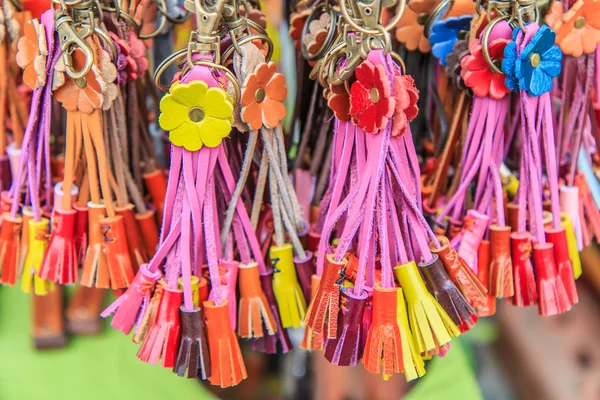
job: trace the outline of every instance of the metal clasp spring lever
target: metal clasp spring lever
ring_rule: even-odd
[[[66,72],[69,77],[76,80],[84,77],[88,74],[92,67],[94,59],[93,51],[85,39],[93,33],[92,27],[83,24],[78,32],[76,29],[73,20],[64,7],[56,12],[55,17],[55,26],[59,36],[60,46],[63,53],[62,56]],[[78,72],[74,67],[71,54],[75,47],[79,47],[83,52],[85,56],[85,64]]]

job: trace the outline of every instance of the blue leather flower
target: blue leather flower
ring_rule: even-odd
[[[431,24],[429,40],[432,45],[432,52],[435,57],[439,59],[442,66],[446,66],[446,56],[452,52],[454,43],[458,40],[458,35],[460,31],[470,31],[470,23],[473,17],[472,15],[464,15],[456,17],[452,17],[442,20],[439,19]]]
[[[522,34],[517,26],[513,33],[513,42],[509,43],[504,50],[504,59],[502,65],[502,69],[506,76],[506,86],[513,91],[526,90],[530,96],[539,96],[551,90],[552,86],[552,79],[560,74],[561,68],[562,53],[559,47],[554,45],[555,39],[555,34],[547,25],[543,25],[533,36],[530,41],[523,50],[519,53],[516,42],[517,36]],[[528,26],[527,29],[533,29],[533,27]]]

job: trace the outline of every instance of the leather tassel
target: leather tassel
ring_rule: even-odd
[[[503,298],[512,297],[514,293],[513,271],[510,250],[510,227],[499,227],[493,224],[490,229],[490,252],[491,256],[490,267],[490,283],[489,285],[490,293],[498,298]]]
[[[306,302],[301,288],[299,284],[293,261],[292,245],[288,243],[281,246],[271,246],[270,251],[270,257],[274,271],[273,287],[279,310],[282,326],[285,328],[296,328],[300,327],[305,316],[306,312]]]
[[[442,307],[435,299],[432,294],[428,292],[414,261],[395,267],[394,271],[403,289],[407,301],[409,321],[417,348],[420,353],[437,350],[442,346],[450,342],[452,336],[458,336],[461,332]],[[373,315],[374,320],[376,311],[374,304]]]
[[[2,273],[0,282],[5,285],[12,286],[16,284],[18,274],[19,262],[19,255],[22,224],[22,218],[19,216],[12,218],[8,212],[4,212],[2,223],[0,229],[0,269]]]
[[[575,279],[578,279],[582,273],[582,269],[580,257],[575,236],[573,229],[573,225],[571,220],[569,216],[565,213],[561,213],[561,225],[565,230],[567,240],[569,256],[572,266]]]
[[[43,296],[39,296],[34,294],[31,295],[32,317],[32,323],[31,332],[36,349],[41,350],[63,348],[67,343],[67,336],[65,333],[63,315],[63,310],[64,296],[62,286],[57,286],[54,290]]]
[[[107,256],[103,250],[104,238],[103,232],[101,228],[100,221],[105,218],[106,211],[103,205],[96,204],[88,202],[88,212],[89,222],[88,220],[89,231],[88,244],[82,271],[81,284],[88,287],[110,288],[110,279]]]
[[[538,310],[540,315],[549,316],[555,315],[571,310],[571,304],[562,281],[557,273],[557,267],[554,258],[554,251],[552,243],[547,243],[543,245],[537,244],[533,246],[533,253],[538,293]]]
[[[162,368],[174,368],[180,337],[180,333],[181,325],[179,311],[183,298],[181,290],[169,288],[163,285],[163,292],[154,323],[150,327],[142,345],[137,354],[138,359],[144,362],[155,365],[162,359]]]
[[[2,155],[0,158],[0,190],[10,188],[12,183],[12,177],[10,167],[9,157],[6,155]]]
[[[321,334],[324,339],[331,339],[336,337],[337,331],[337,321],[339,310],[340,295],[342,272],[346,265],[346,260],[339,262],[335,262],[333,254],[328,254],[325,259],[323,273],[316,293],[308,309],[305,324],[313,329],[315,333]],[[327,323],[327,331],[324,330],[325,323]]]
[[[316,333],[311,327],[307,325],[304,332],[303,340],[300,346],[302,349],[310,351],[315,350],[319,350],[323,349],[324,344],[320,334]],[[321,278],[315,274],[311,278],[312,281],[311,286],[311,302],[315,296],[321,280]],[[363,331],[363,337],[366,337],[366,332]]]
[[[39,274],[40,278],[61,284],[74,284],[78,278],[78,270],[77,255],[74,238],[75,234],[76,211],[72,210],[65,211],[60,209],[55,209],[52,218],[52,230],[46,251]]]
[[[441,262],[448,273],[449,277],[469,303],[473,309],[484,308],[487,306],[487,290],[484,284],[480,282],[475,273],[452,246],[446,237],[440,236],[438,238],[441,248],[435,248],[432,243],[430,247],[433,253],[438,255]],[[477,249],[474,254],[477,256]]]
[[[88,207],[81,207],[74,203],[73,208],[76,212],[75,228],[74,233],[74,240],[78,266],[83,266],[85,262],[89,238],[88,234],[89,216]]]
[[[518,218],[519,210],[519,205],[514,203],[509,203],[507,207],[507,223],[511,228],[512,231],[515,232],[518,230],[518,226],[519,216]]]
[[[546,240],[553,245],[553,250],[554,258],[557,268],[558,275],[562,282],[568,296],[569,302],[573,305],[578,303],[578,295],[574,277],[573,270],[569,256],[568,246],[567,242],[566,233],[564,228],[554,229],[548,229],[545,230]]]
[[[527,232],[523,233],[513,232],[511,235],[511,255],[514,272],[514,295],[511,300],[513,305],[521,307],[527,307],[536,304],[538,296],[535,277],[531,260],[532,250],[531,235]]]
[[[392,288],[386,289],[379,287],[375,287],[373,297],[373,319],[365,341],[364,356],[364,364],[367,371],[374,373],[382,373],[386,375],[391,375],[395,373],[401,373],[404,369],[402,361],[403,357],[403,353],[401,336],[397,318],[398,292],[398,288]]]
[[[139,325],[140,319],[149,307],[152,292],[158,280],[161,276],[160,272],[152,272],[148,270],[148,264],[142,264],[133,281],[124,294],[119,297],[107,308],[100,314],[104,319],[113,314],[111,326],[116,329],[128,335],[135,324]]]
[[[249,264],[239,264],[239,279],[240,293],[238,323],[238,336],[242,338],[254,338],[263,336],[263,323],[267,330],[268,334],[273,335],[276,331],[277,327],[266,298],[260,284],[260,277],[257,263],[253,262]]]
[[[561,211],[568,215],[571,220],[574,234],[576,239],[577,247],[579,251],[583,250],[582,223],[580,216],[579,189],[577,186],[568,186],[564,185],[560,187],[560,199]]]
[[[77,285],[74,294],[70,297],[68,306],[65,312],[65,317],[67,324],[67,329],[70,334],[75,335],[96,335],[100,334],[103,328],[103,324],[100,315],[107,292],[105,289],[89,288],[82,285]]]
[[[226,299],[221,305],[215,305],[213,299],[204,303],[204,307],[206,319],[208,341],[210,352],[211,375],[209,379],[210,383],[225,388],[239,384],[242,380],[247,378],[247,373],[238,342],[231,326],[228,305]]]
[[[54,290],[54,283],[40,278],[38,274],[41,265],[48,240],[49,220],[46,218],[42,218],[39,222],[30,219],[28,224],[29,236],[29,251],[24,266],[21,288],[26,293],[30,293],[33,287],[35,295],[46,295],[50,291]]]
[[[22,221],[22,227],[25,229],[21,229],[20,252],[18,265],[17,276],[21,276],[23,272],[25,263],[29,252],[29,232],[28,225],[29,227],[29,222],[33,217],[33,212],[30,206],[24,206],[21,213]]]
[[[318,251],[318,247],[320,242],[321,236],[321,234],[316,232],[311,229],[308,234],[307,245],[307,250],[313,253],[314,255]]]
[[[173,370],[178,376],[183,377],[187,374],[187,379],[194,379],[199,377],[204,381],[210,376],[211,372],[210,356],[206,336],[206,328],[204,314],[201,309],[196,307],[193,311],[186,311],[183,305],[180,307],[181,329],[181,340],[177,357]]]
[[[278,307],[273,289],[273,272],[271,272],[260,276],[261,286],[269,305],[271,312],[276,324],[276,332],[272,335],[268,332],[262,337],[254,339],[252,343],[253,350],[268,354],[277,354],[278,347],[277,343],[278,343],[282,353],[287,353],[292,349],[292,345],[286,329],[282,326],[278,311]]]
[[[126,236],[126,239],[131,266],[134,274],[138,271],[140,265],[148,262],[148,257],[145,250],[134,211],[134,207],[132,204],[128,204],[124,207],[116,209],[116,213],[123,218],[123,222]]]
[[[477,275],[478,280],[488,289],[488,292],[486,296],[487,300],[486,305],[476,307],[476,312],[479,317],[491,316],[496,313],[496,297],[489,293],[489,280],[490,256],[490,244],[489,240],[482,240],[478,253],[478,261],[479,265]]]
[[[237,292],[237,281],[239,265],[238,261],[231,261],[221,260],[221,264],[219,268],[221,279],[221,294],[227,299],[229,306],[229,313],[231,320],[231,325],[233,330],[236,330],[237,326],[237,300],[236,296]],[[209,295],[209,300],[213,300],[213,292],[211,291]]]
[[[141,235],[141,239],[148,258],[153,257],[155,253],[158,246],[159,240],[159,233],[155,217],[155,212],[150,210],[143,214],[136,214],[135,216]]]
[[[438,302],[450,317],[455,325],[460,329],[461,333],[468,332],[477,321],[477,316],[474,310],[452,282],[448,276],[438,256],[435,254],[433,260],[429,263],[420,263],[419,268],[423,275],[428,288]]]
[[[315,272],[315,263],[313,257],[313,252],[307,251],[305,260],[301,260],[297,257],[294,257],[294,262],[298,279],[304,295],[305,300],[307,304],[311,301],[311,287],[312,277]]]
[[[105,252],[110,280],[110,285],[112,289],[126,289],[134,279],[134,272],[132,267],[123,217],[118,215],[114,217],[103,218],[99,222],[103,238],[103,247],[101,251]]]
[[[158,311],[164,292],[165,284],[162,279],[158,281],[160,284],[155,285],[154,291],[147,307],[140,310],[140,315],[136,323],[136,329],[132,341],[138,344],[144,341],[149,331],[149,329],[154,323],[157,317]]]
[[[400,329],[401,339],[402,356],[403,372],[407,381],[410,381],[422,376],[426,373],[423,359],[417,349],[409,324],[406,301],[405,299],[403,290],[398,287],[397,318],[398,324]]]
[[[150,173],[143,174],[143,178],[154,208],[157,216],[158,221],[162,221],[163,217],[164,205],[167,187],[167,180],[162,170],[158,169]]]
[[[362,318],[368,295],[366,291],[357,296],[350,290],[342,288],[341,292],[340,311],[338,319],[337,336],[333,339],[326,340],[325,349],[325,357],[330,363],[340,366],[355,366],[362,358],[366,339],[363,336]]]
[[[486,230],[489,222],[489,218],[487,215],[480,213],[475,210],[468,210],[466,214],[463,227],[462,236],[457,252],[458,254],[476,274],[478,269],[477,258],[477,252]]]

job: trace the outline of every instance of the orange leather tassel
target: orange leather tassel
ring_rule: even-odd
[[[478,253],[478,271],[477,276],[480,282],[488,289],[489,281],[490,253],[490,242],[487,240],[482,240]],[[477,315],[481,317],[494,315],[496,312],[496,297],[490,294],[489,289],[486,296],[487,302],[485,306],[476,307]]]
[[[103,246],[102,250],[106,255],[111,288],[113,289],[126,289],[134,279],[134,274],[129,255],[127,244],[127,240],[123,218],[119,215],[111,218],[105,218],[99,221],[101,230],[103,235]]]
[[[103,251],[104,239],[103,233],[100,225],[100,221],[105,218],[106,211],[103,205],[96,204],[88,202],[89,232],[89,240],[82,272],[81,284],[88,287],[106,288],[110,288],[110,278],[106,253]]]
[[[140,230],[138,226],[134,211],[134,207],[132,204],[128,204],[124,207],[116,209],[116,213],[123,218],[123,222],[125,230],[127,245],[130,259],[130,263],[134,274],[138,271],[140,265],[144,264],[149,260],[145,250],[141,236]]]
[[[144,214],[136,214],[135,217],[140,231],[144,249],[145,249],[148,257],[151,258],[155,254],[159,241],[159,234],[154,211],[149,211]]]
[[[0,281],[2,284],[12,286],[16,284],[18,274],[20,250],[20,246],[22,223],[21,217],[12,218],[8,212],[3,213],[3,220],[0,229],[0,269],[2,273]]]
[[[311,327],[307,325],[305,329],[303,340],[300,346],[302,349],[310,351],[315,350],[319,350],[323,349],[323,342],[320,334],[316,333]],[[321,279],[321,278],[316,275],[312,275],[311,292],[311,300],[315,298]]]
[[[490,252],[491,256],[490,269],[490,283],[489,285],[490,293],[498,298],[512,297],[514,293],[513,270],[511,257],[510,238],[510,227],[499,227],[493,224],[490,229]]]
[[[316,293],[307,311],[305,324],[313,329],[313,331],[322,335],[327,338],[335,338],[337,331],[337,323],[339,308],[341,281],[341,273],[345,266],[347,261],[335,262],[333,254],[328,254],[325,259],[325,263],[321,280]],[[323,329],[327,320],[327,332]]]
[[[242,380],[247,378],[247,373],[238,342],[230,324],[229,308],[226,300],[219,305],[215,305],[213,299],[204,303],[204,308],[206,319],[208,340],[210,352],[211,374],[209,380],[211,384],[226,388],[239,384]]]
[[[464,296],[473,308],[481,308],[487,306],[487,289],[479,280],[471,268],[463,259],[451,245],[448,239],[441,235],[438,239],[441,247],[436,249],[432,242],[431,248],[432,252],[438,255],[449,276],[452,281]]]
[[[143,174],[143,178],[145,182],[146,187],[150,195],[152,202],[156,212],[158,221],[162,221],[163,217],[164,206],[164,202],[166,194],[167,185],[167,181],[164,174],[162,170],[156,170],[150,173]]]
[[[401,373],[404,369],[402,360],[403,350],[401,347],[401,336],[397,318],[398,292],[398,288],[385,289],[380,287],[375,287],[373,297],[373,319],[366,338],[363,360],[366,370],[373,373],[382,373],[386,375],[391,375],[395,373]]]
[[[257,338],[263,336],[263,323],[267,330],[269,335],[273,335],[277,329],[275,321],[264,293],[261,287],[259,270],[256,261],[249,264],[239,264],[239,280],[240,294],[238,314],[238,336],[242,338]]]

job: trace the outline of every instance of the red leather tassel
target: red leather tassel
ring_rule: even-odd
[[[80,207],[74,203],[73,208],[76,212],[76,220],[75,225],[74,236],[75,248],[77,257],[78,265],[80,266],[84,265],[85,260],[87,251],[88,243],[88,237],[89,213],[87,207]]]
[[[146,337],[140,349],[137,354],[138,359],[144,362],[155,365],[162,359],[162,368],[174,368],[180,337],[180,333],[181,325],[179,311],[183,298],[182,291],[163,286],[163,293],[156,316],[156,319],[150,328]]]
[[[490,283],[489,285],[490,293],[498,298],[512,297],[514,294],[514,288],[510,242],[510,227],[499,227],[493,224],[490,229],[490,252],[491,256],[490,269]]]
[[[550,242],[543,245],[537,244],[533,246],[534,266],[535,266],[538,294],[538,309],[540,315],[550,316],[562,313],[571,310],[571,304],[562,281],[557,273],[557,267],[554,258],[554,246]]]
[[[364,310],[368,296],[366,290],[359,296],[355,296],[353,292],[342,287],[341,294],[340,311],[337,334],[336,338],[327,340],[325,347],[325,357],[330,363],[340,366],[355,366],[362,358],[366,339],[363,336],[363,330],[362,323]]]
[[[518,215],[519,211],[519,205],[514,203],[509,203],[507,207],[508,214],[507,215],[507,222],[510,226],[513,232],[516,232],[518,229],[518,223],[519,219]]]
[[[474,309],[487,307],[487,290],[483,283],[481,283],[471,268],[457,252],[452,246],[446,237],[440,236],[438,238],[441,248],[436,248],[432,243],[431,248],[432,252],[438,255],[441,262],[445,268],[452,281]],[[475,257],[478,251],[475,251]]]
[[[323,349],[323,341],[320,334],[316,333],[310,326],[306,326],[302,342],[300,346],[302,349],[310,351],[315,350],[319,350]],[[315,297],[321,280],[321,278],[314,274],[311,279],[312,280],[311,289],[311,300]],[[362,332],[365,334],[367,332]]]
[[[259,338],[253,339],[252,346],[254,350],[267,354],[277,354],[278,346],[278,342],[282,353],[287,353],[292,349],[292,345],[288,335],[287,330],[283,328],[279,314],[278,307],[273,289],[273,271],[261,276],[260,277],[261,286],[269,305],[271,312],[276,324],[276,332],[270,335],[267,330],[266,334]]]
[[[140,315],[136,324],[136,329],[132,341],[138,344],[144,341],[149,331],[149,328],[153,325],[156,320],[159,307],[164,293],[165,281],[160,280],[158,285],[156,285],[148,306],[140,311]]]
[[[111,218],[104,218],[99,221],[101,230],[103,235],[103,247],[102,251],[106,254],[110,283],[112,289],[126,289],[134,279],[134,274],[129,255],[129,251],[127,245],[127,240],[123,218],[117,215]]]
[[[135,324],[139,325],[141,318],[149,306],[151,295],[156,283],[161,276],[160,272],[149,272],[147,264],[143,264],[138,271],[133,281],[124,294],[117,298],[101,315],[104,318],[113,315],[111,326],[116,329],[128,335]]]
[[[448,234],[448,238],[451,240],[461,233],[463,226],[462,222],[454,220],[455,219],[450,218],[449,223]]]
[[[134,274],[138,271],[140,265],[148,262],[148,257],[142,242],[140,231],[137,222],[134,211],[134,206],[128,203],[125,207],[117,208],[116,213],[123,218],[123,222],[130,261],[131,266]]]
[[[312,300],[307,312],[305,324],[310,327],[316,332],[329,339],[335,338],[337,333],[337,321],[339,310],[340,286],[341,271],[344,269],[346,262],[335,262],[333,253],[326,256],[322,277],[315,296]],[[324,327],[326,320],[328,329],[324,332]]]
[[[401,340],[401,336],[397,318],[398,288],[385,289],[380,287],[375,287],[373,297],[373,319],[366,338],[364,353],[364,364],[367,371],[374,373],[378,373],[382,372],[386,375],[391,375],[395,373],[401,373],[403,369]]]
[[[72,284],[76,282],[78,278],[78,269],[77,256],[74,239],[75,235],[76,211],[55,209],[52,218],[52,230],[39,273],[39,276],[43,279],[62,284]]]
[[[20,241],[22,225],[22,221],[21,217],[12,218],[8,212],[5,211],[0,229],[0,269],[2,273],[0,281],[2,284],[11,286],[15,285],[18,278]]]
[[[565,229],[564,228],[556,229],[547,228],[545,231],[547,241],[553,244],[553,252],[554,258],[557,268],[558,275],[562,282],[568,296],[569,302],[573,305],[578,303],[578,295],[574,277],[572,264],[570,259]]]
[[[301,260],[297,257],[294,257],[294,262],[296,269],[297,276],[304,295],[305,300],[307,304],[311,301],[311,282],[312,276],[315,272],[315,263],[313,259],[313,255],[310,251],[306,251],[306,260]]]
[[[242,380],[247,378],[247,374],[244,362],[237,339],[231,327],[228,304],[226,299],[221,305],[215,305],[213,299],[204,303],[204,307],[206,319],[208,340],[210,352],[211,374],[209,380],[211,384],[226,388],[239,384]]]
[[[477,316],[474,310],[452,282],[448,276],[438,256],[434,255],[432,262],[427,264],[423,263],[419,263],[419,268],[423,275],[428,288],[435,298],[462,333],[469,331],[473,325],[477,322]]]
[[[150,173],[143,174],[143,178],[145,182],[146,187],[150,195],[151,199],[153,205],[157,215],[158,221],[162,221],[163,218],[164,204],[166,193],[167,185],[167,181],[164,174],[162,170],[156,170]]]
[[[0,190],[6,189],[11,187],[12,182],[12,178],[9,159],[7,155],[2,155],[0,158]]]
[[[489,280],[490,256],[490,242],[487,240],[482,240],[478,253],[478,266],[479,264],[477,275],[478,280],[488,289],[488,292],[486,296],[487,302],[485,306],[480,306],[476,308],[477,315],[480,317],[490,316],[496,314],[496,297],[489,293]]]
[[[144,214],[136,214],[135,217],[140,231],[144,249],[146,250],[147,255],[149,258],[153,257],[155,253],[158,246],[159,240],[159,234],[154,211],[150,210]]]
[[[532,245],[531,240],[531,235],[527,232],[523,233],[513,232],[511,235],[511,251],[514,279],[514,295],[512,298],[512,304],[516,306],[523,307],[531,306],[536,304],[538,296],[535,277],[531,260]]]
[[[319,242],[320,244],[321,234],[316,232],[315,232],[311,229],[308,234],[307,246],[308,247],[306,248],[314,254],[318,251]]]
[[[173,370],[178,376],[183,377],[187,374],[187,379],[194,379],[200,377],[205,381],[210,375],[211,371],[210,358],[206,335],[206,328],[204,314],[201,309],[196,308],[192,311],[186,311],[182,305],[180,309],[181,327],[181,340],[177,357]]]
[[[242,338],[254,338],[263,336],[263,322],[267,330],[268,334],[273,335],[276,331],[277,327],[266,298],[260,284],[260,277],[257,263],[253,262],[250,264],[240,264],[239,269],[239,278],[240,294],[238,320],[238,336]]]

